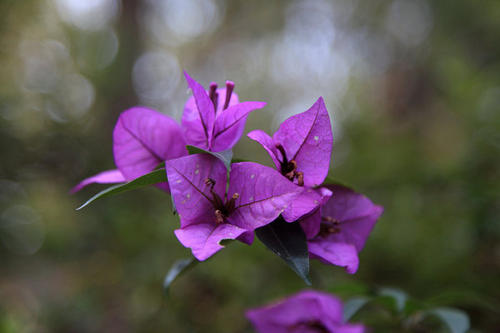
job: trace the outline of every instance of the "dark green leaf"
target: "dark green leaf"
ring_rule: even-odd
[[[202,149],[195,146],[187,145],[186,144],[187,151],[188,149],[189,154],[200,154],[204,153],[213,155],[214,156],[222,161],[226,167],[229,172],[230,168],[233,152],[232,154],[232,150],[227,150],[219,152],[213,152]]]
[[[401,312],[404,310],[406,302],[408,298],[407,294],[401,290],[400,289],[384,287],[385,288],[380,288],[379,293],[381,296],[385,296],[390,297],[393,299],[395,306],[397,312]]]
[[[92,197],[79,207],[76,209],[79,210],[85,207],[94,201],[98,199],[119,193],[130,190],[167,181],[167,178],[165,169],[159,169],[151,172],[127,183],[114,185],[98,193]]]
[[[306,237],[299,223],[288,223],[280,216],[273,222],[265,226],[255,230],[257,236],[261,242],[265,244],[268,248],[283,259],[308,285],[311,285],[309,274],[309,258]]]
[[[247,162],[249,162],[249,160],[238,158],[232,158],[231,164],[232,163]]]
[[[193,258],[186,258],[184,259],[180,259],[174,262],[167,274],[164,280],[163,287],[164,287],[164,291],[168,294],[169,288],[170,286],[176,278],[186,271],[194,266],[199,262]]]
[[[345,302],[344,304],[343,311],[343,317],[345,322],[349,321],[353,315],[357,313],[362,307],[368,303],[371,299],[366,297],[353,297]]]
[[[431,315],[435,315],[437,317],[447,326],[451,333],[465,333],[470,327],[470,321],[468,315],[464,312],[458,309],[448,308],[443,307],[439,308],[432,309],[427,311],[427,314]]]

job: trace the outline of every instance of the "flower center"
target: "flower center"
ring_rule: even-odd
[[[340,223],[340,221],[334,218],[329,216],[324,216],[326,217],[322,217],[321,225],[320,226],[320,230],[319,234],[322,236],[326,236],[330,234],[337,233],[341,232]]]
[[[205,179],[205,184],[210,187],[210,192],[212,195],[212,200],[210,200],[213,205],[214,209],[214,213],[216,222],[218,224],[224,223],[228,216],[234,211],[235,207],[235,200],[239,198],[239,193],[234,193],[232,197],[228,201],[224,202],[217,193],[213,190],[216,183],[212,178]]]
[[[296,178],[297,179],[297,183],[300,187],[304,185],[304,177],[303,172],[298,172],[297,169],[297,165],[296,161],[292,159],[292,160],[288,161],[284,147],[280,144],[276,144],[276,147],[280,152],[282,156],[282,160],[280,161],[281,167],[281,173],[291,181],[293,182]]]
[[[215,112],[217,113],[217,111],[219,95],[217,92],[217,83],[213,82],[211,84],[210,82],[209,93],[209,97],[212,102],[213,103]],[[230,81],[226,81],[226,94],[223,109],[224,110],[228,108],[232,94],[235,85],[234,82]]]

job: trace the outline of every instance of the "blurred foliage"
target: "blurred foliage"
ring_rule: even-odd
[[[147,332],[251,332],[243,311],[305,288],[303,282],[258,241],[250,247],[236,243],[174,281],[168,301],[161,290],[164,277],[173,262],[190,254],[173,236],[179,220],[171,212],[170,198],[154,188],[137,190],[102,200],[78,213],[73,209],[102,188],[97,185],[72,196],[67,191],[82,178],[113,167],[111,133],[119,112],[138,104],[154,107],[179,119],[187,96],[181,70],[185,69],[202,82],[233,80],[241,100],[265,100],[269,107],[250,116],[246,127],[273,132],[281,120],[310,106],[318,96],[323,96],[333,119],[335,141],[330,176],[350,184],[386,209],[361,255],[360,271],[353,277],[337,268],[311,262],[312,287],[337,293],[344,299],[371,294],[370,290],[384,286],[396,287],[432,307],[455,307],[469,314],[473,331],[496,332],[500,324],[500,200],[500,80],[500,2],[492,0],[479,3],[463,0],[296,1],[150,0],[141,1],[3,0],[0,4],[0,332],[89,332],[96,331]],[[399,332],[399,320],[387,315],[385,310],[367,307],[353,318],[373,326],[376,332]],[[259,146],[244,137],[235,149],[235,158],[250,159],[270,165],[270,160]]]

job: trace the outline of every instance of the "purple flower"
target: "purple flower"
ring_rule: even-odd
[[[260,143],[267,151],[271,157],[276,167],[283,175],[296,184],[308,188],[281,215],[289,222],[295,221],[302,216],[313,211],[331,195],[328,190],[313,190],[312,188],[322,184],[328,173],[333,140],[329,115],[321,96],[307,111],[293,116],[284,121],[272,138],[260,129],[248,133],[248,137]]]
[[[186,155],[187,153],[181,127],[175,120],[166,115],[145,107],[135,107],[121,113],[115,126],[113,134],[113,148],[114,158],[117,169],[102,172],[86,179],[73,188],[72,193],[77,191],[91,183],[113,183],[129,181],[148,173],[164,161]],[[164,183],[158,186],[168,191],[168,185]]]
[[[358,253],[362,250],[368,237],[376,222],[383,212],[383,207],[373,204],[368,198],[341,185],[326,185],[333,192],[332,197],[313,214],[301,220],[301,224],[308,237],[308,248],[310,257],[318,259],[325,263],[345,267],[347,272],[352,274],[357,271],[359,263]]]
[[[211,83],[208,94],[201,85],[185,73],[186,80],[194,95],[186,103],[182,119],[182,125],[187,144],[193,145],[206,150],[217,152],[232,148],[240,138],[244,130],[246,119],[249,113],[257,109],[263,108],[266,104],[265,102],[245,102],[239,103],[237,94],[233,92],[234,86],[233,82],[227,80],[225,89],[217,89],[217,83]]]
[[[311,290],[300,292],[280,302],[263,307],[249,310],[246,313],[246,317],[251,321],[255,328],[260,333],[361,333],[365,331],[364,326],[360,324],[348,324],[343,322],[343,308],[341,300],[333,295]]]
[[[249,244],[253,241],[253,230],[267,224],[276,219],[279,215],[302,189],[295,185],[271,168],[250,162],[245,162],[232,164],[227,192],[226,193],[227,172],[223,162],[209,154],[196,154],[172,160],[166,162],[167,176],[174,202],[180,218],[181,228],[175,231],[176,236],[185,247],[191,248],[194,256],[201,261],[205,260],[224,247],[219,243],[225,239],[237,239]]]

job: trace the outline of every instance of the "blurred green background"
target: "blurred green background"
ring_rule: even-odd
[[[151,187],[102,200],[79,212],[74,208],[104,186],[94,185],[73,196],[67,191],[83,178],[114,167],[111,141],[113,125],[121,111],[138,104],[150,106],[179,120],[188,92],[182,72],[183,68],[203,84],[233,80],[241,100],[266,100],[269,106],[250,115],[246,130],[260,128],[272,134],[284,118],[307,109],[320,96],[324,97],[333,122],[334,142],[330,176],[350,184],[386,209],[360,257],[360,271],[352,276],[338,268],[311,262],[314,288],[335,292],[346,298],[383,286],[397,287],[428,306],[453,306],[468,312],[474,332],[500,332],[500,174],[500,1],[438,0],[316,1],[152,0],[138,1],[102,0],[0,0],[0,332],[252,332],[243,312],[306,287],[291,270],[257,241],[252,246],[233,244],[174,283],[170,299],[164,297],[161,283],[172,262],[190,254],[172,235],[179,219],[171,213],[170,197]],[[235,149],[235,156],[271,165],[265,150],[244,136]],[[367,322],[378,332],[401,331],[384,312],[373,314],[366,312]]]

